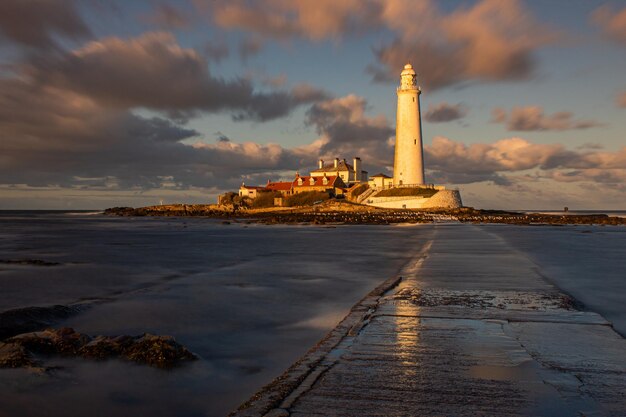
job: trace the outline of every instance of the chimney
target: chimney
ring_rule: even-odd
[[[335,158],[334,163],[334,168],[337,168],[339,163],[339,158]]]
[[[357,181],[361,181],[361,159],[358,157],[354,157],[354,162],[353,166],[354,172],[354,180]]]
[[[319,159],[318,164],[318,168],[321,169],[324,167],[324,161],[321,159]]]

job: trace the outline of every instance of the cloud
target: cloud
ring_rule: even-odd
[[[76,9],[74,0],[1,0],[0,5],[0,36],[22,45],[37,48],[49,48],[57,46],[54,37],[59,36],[71,39],[83,39],[90,36],[91,32],[82,19]]]
[[[313,103],[329,98],[331,94],[307,84],[297,84],[287,93],[282,93],[278,92],[263,94],[254,94],[249,97],[247,102],[242,103],[241,109],[235,111],[233,115],[233,120],[238,121],[246,120],[265,121],[275,119],[288,114],[291,110],[299,105]]]
[[[33,193],[33,186],[73,195],[79,189],[90,195],[102,191],[148,193],[152,190],[186,193],[197,199],[201,189],[219,190],[237,187],[241,182],[262,183],[269,178],[289,177],[295,170],[314,166],[317,158],[362,156],[365,169],[373,172],[391,165],[393,156],[392,127],[383,115],[367,115],[368,104],[364,98],[352,95],[319,101],[306,114],[306,122],[315,128],[321,137],[309,144],[288,149],[277,144],[260,144],[249,141],[237,142],[218,132],[216,143],[204,143],[199,133],[162,118],[140,117],[129,110],[105,106],[85,95],[53,86],[39,84],[22,77],[0,80],[0,176],[5,184],[25,184],[21,189]],[[492,182],[510,190],[519,189],[521,182],[550,180],[565,184],[601,184],[616,195],[625,191],[623,186],[626,175],[626,148],[611,152],[587,147],[573,151],[559,144],[537,144],[521,138],[509,138],[490,143],[466,144],[437,136],[425,149],[429,181],[464,184]],[[306,85],[294,89],[296,95],[310,94]]]
[[[167,29],[183,29],[189,27],[192,21],[190,16],[186,13],[173,5],[165,3],[159,3],[150,14],[143,16],[142,20],[159,27]]]
[[[195,112],[230,112],[234,119],[262,121],[286,115],[298,106],[330,99],[329,94],[308,84],[296,84],[288,89],[256,91],[250,80],[244,78],[224,79],[210,74],[207,60],[194,50],[181,47],[170,33],[156,32],[129,39],[107,38],[90,42],[75,50],[36,54],[14,65],[14,71],[0,79],[0,176],[3,185],[22,184],[21,191],[36,188],[49,190],[75,190],[141,192],[158,189],[178,190],[182,193],[192,189],[217,189],[235,187],[243,178],[250,179],[275,173],[293,172],[300,167],[314,165],[321,142],[289,149],[274,144],[261,145],[250,142],[237,143],[220,133],[216,144],[203,143],[201,134],[178,123]],[[152,109],[169,118],[140,116],[135,109]]]
[[[605,36],[619,43],[626,44],[626,7],[620,10],[614,11],[612,7],[605,5],[593,11],[590,17],[590,22],[601,29]]]
[[[501,108],[495,108],[492,112],[492,122],[497,123],[506,123],[508,131],[558,131],[578,129],[585,129],[602,126],[602,123],[592,120],[574,119],[572,112],[557,112],[547,116],[541,106],[527,106],[525,107],[513,107],[508,117],[505,110]]]
[[[106,182],[108,189],[131,190],[146,190],[163,187],[163,178],[172,178],[168,182],[181,191],[191,187],[233,187],[240,183],[243,176],[253,176],[259,173],[297,169],[301,166],[313,165],[317,154],[298,148],[287,149],[275,144],[262,145],[249,142],[240,144],[227,140],[220,140],[215,144],[200,143],[198,131],[182,127],[166,119],[141,117],[130,111],[104,107],[82,95],[53,87],[43,87],[18,80],[1,80],[0,85],[0,176],[3,184],[24,184],[28,186],[73,188],[80,187],[103,187]],[[199,138],[194,145],[183,144],[195,138]]]
[[[185,153],[178,141],[196,136],[198,132],[180,127],[165,119],[139,117],[127,111],[103,108],[88,98],[74,93],[52,87],[42,87],[19,80],[2,80],[0,87],[0,154],[0,175],[4,182],[37,185],[59,184],[71,185],[74,177],[116,176],[126,185],[147,185],[152,183],[158,171],[167,171],[169,163]]]
[[[256,55],[262,50],[263,44],[259,39],[253,38],[245,38],[240,44],[238,49],[240,58],[245,62],[249,58]]]
[[[230,52],[229,48],[225,41],[221,40],[212,40],[205,43],[202,50],[205,55],[212,61],[218,63],[229,56]]]
[[[616,96],[616,105],[621,108],[626,108],[626,91],[623,91]]]
[[[317,132],[321,135],[320,141],[321,145],[319,152],[322,157],[343,157],[360,156],[371,167],[382,167],[389,164],[393,151],[390,140],[395,132],[384,115],[366,116],[367,102],[364,98],[354,95],[350,95],[339,98],[331,99],[313,104],[306,114],[306,123],[315,127]]]
[[[411,59],[421,81],[429,88],[434,89],[469,80],[491,81],[528,79],[532,75],[535,67],[533,56],[535,50],[556,40],[556,35],[538,22],[524,7],[522,2],[517,0],[481,0],[471,7],[460,7],[448,14],[443,14],[432,1],[424,1],[417,4],[400,0],[388,0],[384,3],[383,16],[385,25],[396,32],[396,39],[389,44],[374,49],[379,65],[368,68],[375,81],[397,80],[398,70]]]
[[[263,84],[272,87],[276,88],[281,87],[287,84],[287,79],[288,81],[287,75],[283,73],[273,77],[269,76],[262,76],[261,81]]]
[[[429,122],[436,123],[447,122],[460,119],[466,116],[468,110],[467,110],[466,106],[461,103],[455,104],[450,104],[443,102],[433,106],[429,106],[424,115],[424,119]]]
[[[251,2],[244,0],[223,0],[211,2],[196,0],[196,5],[206,10],[216,25],[227,30],[244,30],[262,38],[285,40],[300,38],[316,41],[331,39],[341,39],[347,36],[378,31],[391,34],[394,38],[390,43],[375,47],[373,51],[377,62],[366,69],[376,81],[388,82],[397,80],[398,71],[408,60],[412,60],[422,82],[429,88],[434,89],[469,80],[493,81],[526,79],[533,75],[534,66],[533,51],[555,41],[557,35],[538,22],[519,0],[481,0],[470,7],[462,6],[444,14],[438,7],[438,3],[432,0],[413,2],[402,0],[351,0],[338,2],[334,0],[267,0]]]
[[[581,149],[585,150],[586,149],[591,150],[595,150],[604,149],[604,147],[602,144],[598,143],[593,143],[587,142],[589,143],[585,143],[578,146],[577,149]]]
[[[224,134],[220,131],[219,131],[215,133],[215,137],[216,136],[218,141],[221,142],[229,142],[231,141],[229,137]]]
[[[45,84],[53,85],[88,97],[107,107],[120,108],[134,108],[141,107],[163,112],[179,119],[191,117],[200,111],[211,112],[229,111],[235,112],[234,119],[263,121],[285,116],[299,105],[311,103],[327,96],[325,92],[308,87],[308,94],[302,94],[301,89],[257,92],[251,82],[243,78],[225,79],[212,75],[204,57],[194,50],[180,47],[172,34],[165,32],[152,32],[127,40],[113,37],[91,42],[74,51],[33,63],[29,69],[30,76]]]
[[[378,20],[380,4],[376,1],[345,0],[340,2],[333,0],[318,0],[314,2],[307,0],[269,0],[252,2],[244,0],[229,0],[207,1],[196,0],[196,5],[201,9],[207,10],[216,25],[226,29],[246,30],[266,38],[271,38],[284,40],[296,37],[301,37],[311,40],[318,41],[334,37],[339,37],[349,33],[360,33],[370,29]]]
[[[425,146],[425,165],[430,170],[429,177],[442,182],[458,184],[491,181],[500,185],[511,185],[514,181],[510,174],[518,174],[530,170],[535,170],[538,177],[551,179],[564,182],[585,181],[614,184],[626,176],[626,147],[614,152],[592,151],[585,150],[577,151],[568,150],[562,144],[537,144],[518,137],[502,139],[490,144],[475,143],[468,145],[442,137],[435,137],[431,145]]]

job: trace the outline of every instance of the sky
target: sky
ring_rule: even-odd
[[[307,173],[321,159],[360,157],[367,172],[392,174],[397,85],[403,65],[409,61],[416,69],[421,96],[426,182],[460,189],[465,205],[485,209],[626,209],[626,1],[561,0],[480,0],[476,1],[428,0],[138,0],[134,1],[76,0],[1,0],[0,5],[0,209],[99,209],[115,206],[140,206],[164,203],[214,203],[218,194],[247,185],[292,179],[296,172]]]

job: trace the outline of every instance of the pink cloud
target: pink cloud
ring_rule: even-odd
[[[152,12],[141,17],[141,20],[159,27],[169,29],[181,29],[189,27],[191,25],[192,19],[186,12],[170,4],[164,3],[156,5]]]
[[[626,44],[626,7],[620,10],[614,11],[612,7],[605,5],[595,10],[591,15],[590,19],[592,23],[601,29],[604,35],[620,43]]]
[[[622,108],[626,108],[626,91],[623,91],[616,96],[616,104],[617,106]]]
[[[418,2],[399,0],[349,0],[345,1],[327,0],[265,0],[253,2],[242,0],[221,0],[212,2],[196,0],[195,4],[206,11],[216,25],[228,30],[245,30],[263,38],[286,40],[301,38],[317,41],[342,38],[350,35],[381,30],[391,31],[395,38],[392,42],[374,50],[379,66],[371,66],[369,70],[376,80],[395,79],[397,71],[412,57],[420,78],[432,89],[471,79],[486,80],[522,79],[530,77],[534,68],[533,51],[556,40],[556,34],[539,23],[519,0],[482,0],[470,7],[459,7],[449,13],[442,12],[434,0],[422,0]]]
[[[455,104],[450,104],[443,102],[428,107],[428,110],[424,114],[424,120],[434,123],[439,123],[457,120],[465,117],[468,111],[467,107],[461,103]]]
[[[414,65],[422,81],[430,88],[436,88],[471,79],[487,81],[511,79],[524,79],[531,76],[534,68],[533,51],[555,41],[557,34],[538,23],[519,0],[483,0],[470,7],[460,7],[449,14],[443,14],[432,1],[420,2],[418,7],[413,7],[413,3],[390,0],[385,3],[385,24],[395,30],[397,40],[376,50],[377,58],[382,67],[369,67],[375,79],[382,81],[396,76],[397,71],[409,57],[415,57]]]
[[[492,122],[497,123],[506,123],[508,131],[557,131],[577,129],[585,129],[602,126],[602,123],[592,120],[574,119],[574,115],[570,112],[556,112],[549,115],[545,114],[542,106],[528,106],[524,107],[513,107],[509,116],[503,108],[494,108],[492,112]]]
[[[253,2],[242,0],[222,0],[209,2],[200,0],[196,0],[196,4],[199,8],[207,10],[213,20],[218,26],[228,29],[243,29],[265,37],[280,39],[286,39],[296,36],[302,37],[317,41],[333,37],[338,37],[351,32],[367,29],[367,23],[373,23],[376,17],[377,2],[354,0],[337,1],[333,0],[320,0],[313,2],[306,0],[269,0]]]
[[[18,0],[1,0],[0,5],[0,36],[22,45],[38,48],[49,48],[58,46],[55,38],[59,35],[72,39],[82,39],[90,36],[91,32],[81,17],[74,1],[70,0],[32,0],[28,1]]]
[[[111,37],[90,42],[78,49],[49,58],[43,62],[35,61],[25,66],[27,75],[42,84],[53,85],[88,97],[106,106],[123,109],[141,107],[161,111],[178,120],[183,120],[202,112],[231,111],[235,120],[250,120],[265,121],[285,116],[298,106],[328,98],[329,94],[321,90],[308,86],[304,89],[299,85],[292,91],[285,89],[275,89],[268,92],[258,92],[250,80],[240,77],[226,79],[213,75],[206,58],[195,50],[181,46],[170,32],[149,32],[134,38],[126,39]]]
[[[368,161],[370,167],[375,166],[380,170],[382,166],[388,165],[393,149],[389,140],[393,136],[394,132],[387,118],[383,115],[370,116],[366,114],[367,102],[364,98],[352,94],[346,96],[319,102],[315,104],[308,110],[306,123],[315,127],[321,138],[320,156],[331,157],[343,156],[344,157],[359,156]]]
[[[532,169],[538,177],[570,182],[591,181],[613,183],[620,181],[626,176],[626,147],[614,152],[590,150],[571,151],[560,144],[537,144],[518,137],[502,139],[490,144],[476,143],[469,145],[443,137],[435,137],[431,145],[425,146],[426,165],[432,176],[446,182],[455,183],[469,183],[487,181],[508,185],[514,180],[513,176]]]

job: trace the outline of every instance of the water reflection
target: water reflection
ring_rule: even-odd
[[[420,330],[420,318],[418,317],[420,313],[420,307],[410,304],[404,300],[395,300],[392,319],[393,334],[395,339],[394,355],[399,363],[402,365],[400,368],[405,379],[412,379],[417,376],[418,360],[418,356],[420,348],[420,341],[421,337]]]

